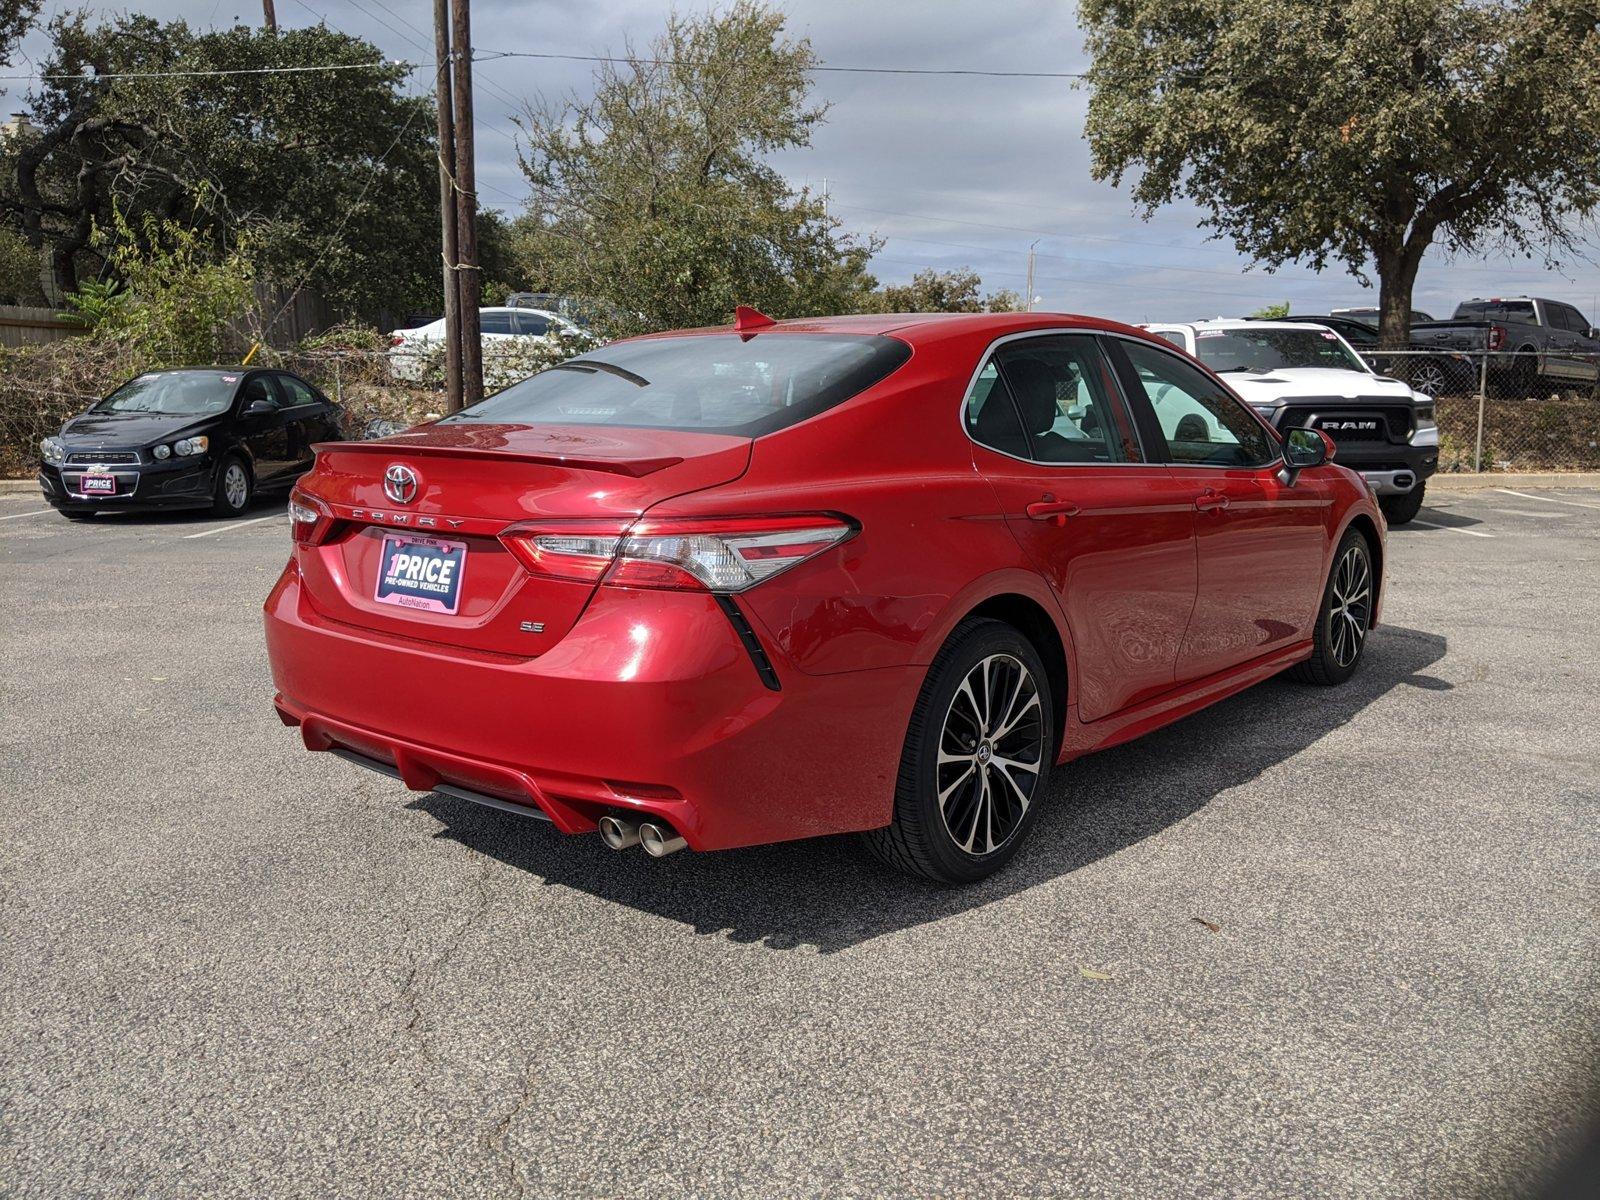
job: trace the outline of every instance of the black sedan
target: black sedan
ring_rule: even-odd
[[[185,368],[150,372],[128,382],[64,425],[59,435],[42,440],[39,479],[45,499],[68,518],[83,518],[103,509],[208,508],[222,517],[244,513],[256,491],[287,490],[313,463],[312,444],[339,438],[339,409],[308,382],[286,371],[242,368]]]

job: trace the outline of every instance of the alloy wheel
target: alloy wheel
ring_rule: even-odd
[[[1417,391],[1431,397],[1437,397],[1445,391],[1446,380],[1443,368],[1435,363],[1422,363],[1415,368],[1412,377],[1412,387]]]
[[[979,857],[993,852],[1014,836],[1035,796],[1045,750],[1045,732],[1037,681],[1023,662],[1007,653],[985,657],[968,672],[952,697],[940,735],[936,771],[937,800],[947,833],[962,852]]]
[[[1352,545],[1345,552],[1336,568],[1330,593],[1328,618],[1330,642],[1333,658],[1340,669],[1349,666],[1358,656],[1369,627],[1371,611],[1371,572],[1367,557],[1360,545]]]
[[[223,484],[225,497],[229,506],[236,510],[244,508],[248,495],[248,479],[242,466],[236,462],[229,464],[225,471]]]

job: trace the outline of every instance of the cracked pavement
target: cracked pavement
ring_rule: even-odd
[[[658,862],[397,783],[303,749],[273,715],[257,609],[288,551],[282,520],[224,530],[205,517],[112,518],[79,527],[50,514],[0,522],[5,648],[0,695],[0,1191],[9,1196],[888,1196],[950,1195],[1448,1197],[1524,1195],[1600,1121],[1600,754],[1599,750],[1600,491],[1436,496],[1417,526],[1394,531],[1386,619],[1355,682],[1328,693],[1274,681],[1148,738],[1061,771],[1032,842],[1002,876],[965,890],[938,890],[884,872],[844,838]],[[37,500],[3,497],[0,514],[31,512]]]

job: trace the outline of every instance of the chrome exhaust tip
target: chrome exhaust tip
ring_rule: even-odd
[[[637,836],[646,853],[655,858],[661,858],[685,848],[687,844],[684,838],[676,834],[671,827],[661,822],[647,821],[638,825]]]
[[[641,840],[641,828],[639,824],[626,816],[607,814],[599,819],[598,830],[604,844],[610,849],[620,851],[639,844]]]

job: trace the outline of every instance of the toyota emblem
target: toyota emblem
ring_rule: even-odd
[[[410,503],[417,495],[419,483],[417,475],[413,469],[403,464],[392,464],[385,471],[383,485],[386,496],[395,503],[402,504]]]

